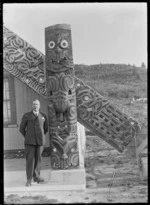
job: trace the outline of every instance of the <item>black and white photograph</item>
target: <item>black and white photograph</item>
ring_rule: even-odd
[[[3,25],[2,29],[3,35],[3,130],[4,198],[4,204],[72,204],[81,203],[85,204],[96,203],[148,203],[148,189],[147,110],[147,76],[148,64],[147,3],[141,2],[122,2],[84,3],[3,3]]]

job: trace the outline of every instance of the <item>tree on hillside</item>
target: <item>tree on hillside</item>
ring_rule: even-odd
[[[145,62],[143,62],[142,61],[141,68],[145,69],[146,67],[144,63]]]

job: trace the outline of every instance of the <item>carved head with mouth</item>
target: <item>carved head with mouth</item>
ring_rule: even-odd
[[[52,71],[55,72],[60,72],[68,70],[69,68],[73,68],[73,61],[72,50],[71,31],[70,26],[65,24],[59,24],[45,28],[45,38],[46,48],[45,46],[46,52],[46,70]]]

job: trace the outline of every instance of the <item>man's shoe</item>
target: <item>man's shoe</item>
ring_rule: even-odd
[[[31,180],[29,180],[26,182],[26,186],[31,186]]]
[[[40,177],[37,177],[33,178],[33,181],[39,183],[45,182],[46,181],[42,178]]]

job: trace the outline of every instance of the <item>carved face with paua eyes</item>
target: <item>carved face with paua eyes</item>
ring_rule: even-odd
[[[46,69],[55,72],[60,72],[68,70],[69,68],[73,68],[72,46],[71,37],[71,33],[70,26],[65,24],[59,25],[51,26],[45,29],[45,33],[46,49]]]

